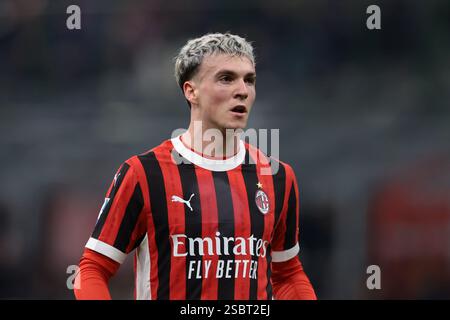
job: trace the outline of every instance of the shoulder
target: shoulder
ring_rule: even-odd
[[[128,166],[131,171],[138,176],[144,175],[148,167],[153,163],[160,162],[164,158],[169,158],[173,147],[169,138],[158,145],[142,153],[134,155],[127,159],[123,162],[122,166]]]
[[[171,152],[173,148],[173,143],[172,145],[171,139],[166,139],[158,145],[142,153],[138,154],[131,158],[131,159],[142,158],[150,157],[156,154],[161,154],[169,152],[170,153]]]
[[[169,152],[173,149],[173,145],[171,143],[170,139],[167,139],[162,142],[158,145],[141,153],[132,156],[126,160],[125,161],[128,165],[135,166],[140,162],[143,160],[147,160],[152,158],[155,157],[155,154],[162,154],[168,152]]]
[[[295,174],[293,168],[288,163],[284,162],[273,156],[269,156],[263,151],[256,147],[251,144],[244,142],[244,144],[249,155],[249,160],[254,161],[257,165],[266,166],[271,168],[272,175],[277,176],[285,176],[290,179],[295,178]]]

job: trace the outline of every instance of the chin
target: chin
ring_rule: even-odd
[[[224,128],[227,129],[232,129],[237,130],[235,129],[240,129],[244,130],[246,127],[246,123],[244,124],[230,124],[225,126]]]

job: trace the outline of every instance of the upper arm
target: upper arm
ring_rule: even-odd
[[[86,246],[88,248],[104,255],[120,263],[124,261],[126,255],[139,245],[140,241],[144,238],[146,231],[146,221],[144,197],[142,185],[132,161],[127,161],[122,164],[117,171],[107,193],[93,232]]]
[[[292,168],[288,165],[283,163],[286,173],[285,188],[282,211],[276,224],[272,240],[272,262],[282,262],[291,259],[297,255],[299,251],[299,245],[298,241],[299,235],[299,192],[295,174]]]

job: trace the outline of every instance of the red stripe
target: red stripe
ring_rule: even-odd
[[[109,198],[111,194],[111,191],[114,185],[114,180],[113,180],[110,185],[106,193],[106,197]],[[116,176],[121,170],[123,166],[123,164],[121,164],[119,168],[117,170],[114,176],[115,178]]]
[[[299,212],[300,208],[299,195],[298,185],[296,179],[295,174],[292,170],[293,183],[295,192],[296,200],[296,226],[297,226],[295,235],[296,239],[299,239]]]
[[[184,203],[172,202],[171,199],[172,195],[176,195],[182,198],[183,196],[183,192],[179,173],[174,160],[169,150],[159,148],[154,150],[155,156],[159,163],[164,180],[168,217],[168,224],[169,234],[173,235],[178,234],[185,234],[185,218]],[[186,257],[173,257],[173,243],[170,238],[171,247],[170,282],[169,300],[182,300],[186,299]]]
[[[218,229],[218,214],[215,189],[213,177],[211,172],[199,167],[195,168],[200,196],[200,201],[202,216],[202,238],[209,237],[214,240]],[[218,256],[214,254],[209,256],[206,246],[204,249],[205,254],[202,262],[211,261],[211,263],[207,277],[203,275],[201,299],[204,300],[216,300],[218,297],[218,282],[216,278],[216,273],[218,260]]]
[[[151,299],[153,300],[157,299],[157,294],[159,285],[158,270],[158,259],[159,255],[156,242],[155,229],[153,219],[149,218],[148,220],[147,218],[148,234],[147,232],[148,238],[148,242],[150,257],[150,275]]]
[[[241,170],[241,165],[235,170],[228,171],[228,176],[229,180],[234,211],[234,222],[235,238],[240,237],[246,238],[250,237],[250,232],[251,228],[250,223],[251,219],[250,216],[247,192]],[[235,289],[234,296],[236,300],[248,300],[250,293],[250,280],[248,272],[244,276],[242,272],[243,267],[240,263],[238,271],[238,276],[235,280]],[[235,260],[243,260],[251,261],[251,256],[247,247],[247,255],[239,256],[235,257]]]
[[[264,225],[263,240],[270,242],[274,223],[275,199],[275,195],[273,183],[273,176],[270,174],[271,170],[268,158],[259,150],[250,145],[248,149],[251,157],[255,160],[257,172],[258,180],[262,185],[262,189],[267,195],[269,199],[269,212],[264,215]],[[267,254],[271,254],[266,251],[266,257],[258,257],[258,280],[257,299],[268,299],[266,289],[269,279],[267,279],[267,268],[269,267],[267,263]]]
[[[293,180],[292,177],[292,173],[289,168],[289,166],[284,164],[280,162],[280,164],[285,166],[286,173],[285,186],[285,191],[282,210],[280,214],[279,220],[276,226],[276,230],[273,236],[272,247],[272,251],[284,251],[284,242],[285,238],[284,236],[286,232],[286,222],[288,205],[288,201]]]
[[[139,240],[143,240],[142,239],[141,237],[147,233],[147,220],[148,220],[145,214],[146,211],[144,206],[139,214],[138,222],[137,220],[135,227],[132,232],[130,236],[130,240],[126,250],[127,253],[132,251]]]
[[[147,233],[149,249],[150,259],[150,278],[151,298],[156,300],[159,282],[158,279],[158,253],[155,238],[155,230],[154,226],[153,221],[149,216],[146,217],[147,223]],[[133,165],[141,187],[143,195],[144,203],[143,209],[147,213],[149,213],[151,208],[150,203],[149,191],[149,187],[146,174],[141,162],[138,157],[134,157],[130,159],[130,165]],[[136,274],[136,268],[135,271]]]
[[[132,172],[133,168],[130,167],[121,184],[115,196],[111,205],[110,210],[100,234],[98,240],[99,240],[108,244],[113,245],[115,241],[128,204],[133,193],[137,182],[134,173]]]

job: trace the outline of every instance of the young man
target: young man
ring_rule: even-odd
[[[298,257],[299,192],[294,172],[288,164],[269,159],[255,147],[240,140],[237,130],[245,128],[255,97],[255,64],[252,45],[239,36],[228,34],[209,34],[187,42],[176,58],[175,75],[191,110],[191,122],[186,132],[161,144],[147,152],[128,159],[118,170],[108,191],[93,233],[87,244],[80,262],[79,289],[74,289],[77,299],[109,299],[108,281],[116,272],[128,253],[135,250],[135,298],[141,299],[316,299],[315,294]],[[217,135],[213,142],[204,137],[212,132]]]

